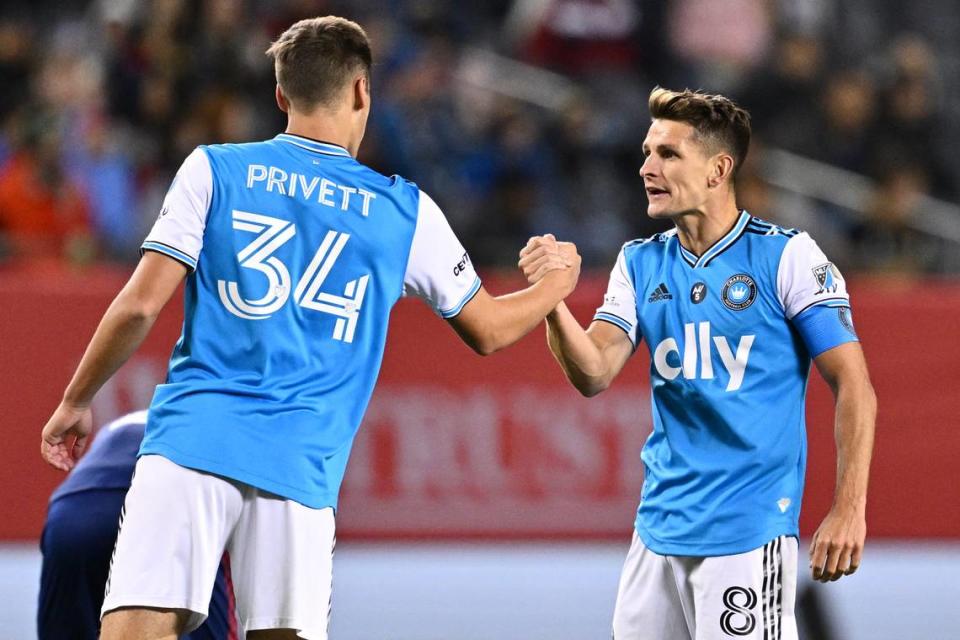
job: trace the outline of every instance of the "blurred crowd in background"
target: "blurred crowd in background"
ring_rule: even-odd
[[[333,13],[355,19],[365,27],[374,46],[373,110],[359,160],[386,174],[398,173],[416,182],[439,202],[477,264],[510,267],[530,235],[549,232],[578,243],[586,265],[609,268],[622,242],[664,229],[648,219],[640,169],[642,141],[649,123],[646,101],[651,87],[696,88],[732,96],[753,114],[754,143],[737,183],[739,204],[761,218],[809,230],[842,269],[903,274],[956,271],[960,247],[918,224],[933,201],[960,225],[956,152],[960,139],[960,4],[953,0],[490,0],[479,2],[428,0],[283,1],[219,0],[13,0],[0,7],[0,264],[28,260],[84,265],[106,261],[132,263],[179,164],[197,144],[262,140],[283,130],[286,117],[275,107],[273,69],[264,51],[274,37],[299,18]],[[814,193],[793,183],[790,163],[772,173],[774,150],[828,165]],[[842,197],[849,182],[846,171],[868,178],[872,187],[856,203]]]

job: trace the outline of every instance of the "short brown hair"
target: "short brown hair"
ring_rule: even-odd
[[[714,95],[688,90],[678,92],[656,87],[650,92],[649,109],[652,118],[684,122],[694,127],[696,139],[715,152],[721,149],[729,152],[734,158],[733,177],[737,172],[747,156],[751,134],[750,114],[729,99],[721,95]]]
[[[298,21],[290,27],[267,49],[266,54],[274,59],[277,82],[284,96],[300,110],[310,113],[319,105],[332,106],[339,91],[354,73],[363,72],[369,80],[372,61],[372,55],[368,38],[363,28],[354,22],[337,16],[325,16]]]

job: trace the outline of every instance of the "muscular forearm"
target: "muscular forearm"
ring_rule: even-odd
[[[857,511],[861,513],[865,511],[869,469],[872,454],[876,413],[876,398],[870,383],[865,380],[856,384],[842,385],[837,389],[835,434],[837,450],[837,475],[834,508]]]
[[[570,291],[565,282],[561,278],[545,277],[540,281],[521,291],[493,298],[493,311],[490,315],[483,342],[478,351],[488,354],[511,345],[532,331],[552,309],[556,307]]]
[[[549,348],[570,382],[585,396],[592,396],[606,389],[610,382],[607,365],[600,350],[565,305],[562,303],[547,316],[547,336]]]
[[[123,290],[113,302],[102,319],[75,373],[64,394],[64,402],[76,407],[88,406],[96,393],[102,386],[127,360],[142,342],[149,332],[156,318],[157,313],[147,310],[125,291]]]

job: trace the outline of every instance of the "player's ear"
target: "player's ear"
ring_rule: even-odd
[[[711,170],[708,179],[708,187],[715,188],[719,186],[729,179],[732,175],[734,167],[734,160],[732,156],[726,153],[719,153],[711,160]]]
[[[354,79],[353,86],[353,109],[359,111],[369,108],[370,96],[369,80],[365,74],[360,74]]]
[[[281,88],[279,84],[277,84],[275,90],[275,97],[278,108],[283,112],[288,114],[289,108],[289,102],[283,94]]]

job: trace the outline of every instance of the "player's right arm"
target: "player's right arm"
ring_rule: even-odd
[[[488,355],[514,343],[532,330],[575,288],[579,272],[580,258],[576,254],[569,264],[560,261],[538,282],[523,290],[494,298],[482,287],[458,315],[449,320],[452,326],[464,342],[480,355]]]
[[[607,389],[622,369],[634,351],[635,315],[633,300],[635,295],[624,270],[622,255],[612,273],[605,304],[598,313],[597,319],[585,330],[562,301],[547,317],[547,337],[549,348],[570,382],[584,396],[591,397]],[[521,252],[518,265],[530,283],[536,283],[541,276],[538,267],[538,255],[553,241],[551,236],[533,237]],[[622,317],[633,312],[632,321]],[[626,310],[619,313],[619,306]]]
[[[140,345],[148,334],[158,315],[187,273],[185,265],[158,253],[147,252],[141,260],[133,275],[108,308],[93,336],[75,373],[64,393],[63,400],[42,430],[41,455],[50,465],[65,471],[71,469],[81,454],[92,426],[89,408],[95,394]]]
[[[70,470],[81,455],[92,426],[90,405],[96,392],[124,364],[146,337],[160,312],[189,271],[195,268],[199,257],[212,190],[212,173],[206,154],[199,147],[185,160],[165,198],[160,216],[143,244],[144,254],[132,276],[105,313],[58,407],[42,430],[41,455],[51,465],[63,470]]]
[[[452,326],[464,342],[480,355],[488,355],[512,344],[534,329],[551,310],[573,291],[579,276],[580,258],[572,244],[561,252],[555,241],[551,251],[545,251],[539,263],[538,282],[523,290],[494,298],[483,288],[467,253],[457,238],[439,207],[426,193],[420,192],[417,221],[404,278],[404,294],[421,298]]]

